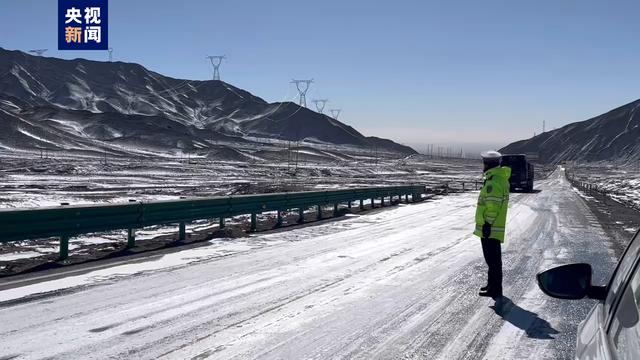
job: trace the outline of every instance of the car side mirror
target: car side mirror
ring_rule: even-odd
[[[538,285],[543,292],[551,297],[563,299],[582,299],[589,295],[591,291],[592,270],[591,265],[584,263],[576,263],[556,267],[537,274]]]

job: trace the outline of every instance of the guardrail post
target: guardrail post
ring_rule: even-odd
[[[348,209],[351,209],[351,200],[350,200],[347,205]]]
[[[300,224],[304,223],[304,209],[305,208],[301,207],[299,209],[299,216],[297,222]]]
[[[317,205],[317,219],[320,220],[321,220],[323,215],[322,212],[322,207],[321,205]]]
[[[381,206],[384,207],[385,207],[384,196],[381,196]]]
[[[131,228],[130,228],[128,229],[127,230],[127,248],[131,248],[135,247],[135,229]],[[137,201],[134,199],[129,199],[129,203],[134,203]]]
[[[225,227],[225,219],[224,217],[220,217],[219,222],[219,229],[224,229]]]
[[[466,183],[462,182],[462,191],[465,191],[465,184]]]
[[[364,201],[365,200],[361,199],[359,201],[359,209],[362,210],[364,209]]]
[[[336,217],[338,216],[338,203],[334,203],[334,205],[333,216]]]
[[[282,213],[279,209],[277,212],[277,221],[276,225],[277,227],[281,227],[283,223]]]
[[[372,196],[371,201],[371,207],[372,209],[375,208],[375,200]]]
[[[63,235],[59,237],[61,238],[60,239],[59,260],[64,260],[68,258],[69,244],[69,236],[67,235]]]
[[[409,195],[407,194],[405,194],[405,202],[408,203],[409,203]]]
[[[180,222],[179,225],[179,233],[178,240],[183,241],[181,240],[185,240],[186,236],[186,226],[184,222]]]
[[[128,228],[127,241],[127,248],[131,248],[135,247],[135,229],[131,228],[129,230]]]
[[[255,213],[251,213],[250,231],[253,232],[255,232],[257,228],[257,214]]]

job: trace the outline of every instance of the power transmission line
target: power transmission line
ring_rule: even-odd
[[[222,62],[222,60],[226,59],[226,55],[222,55],[220,56],[207,56],[206,59],[209,59],[213,67],[213,80],[220,80],[220,76],[219,69]]]
[[[41,56],[49,49],[36,49],[32,50],[29,50],[30,53],[33,53],[39,55],[37,56]]]
[[[328,102],[328,99],[316,99],[312,101],[316,106],[318,113],[323,114],[323,112],[327,102]]]
[[[299,93],[299,103],[300,107],[307,107],[306,98],[307,91],[309,90],[310,86],[313,82],[313,79],[292,79],[291,83],[295,84],[297,89]],[[300,123],[296,121],[295,127],[296,131],[295,146],[295,156],[293,156],[294,164],[295,164],[294,173],[297,172],[299,156],[300,144]],[[290,155],[291,153],[291,147],[290,149]],[[324,105],[321,107],[324,108]]]
[[[306,100],[306,94],[309,89],[311,83],[313,83],[313,79],[303,80],[292,79],[291,83],[295,84],[297,89],[299,93],[299,105],[303,107],[307,107]]]

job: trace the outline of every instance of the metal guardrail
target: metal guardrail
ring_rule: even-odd
[[[567,174],[566,176],[567,178],[573,186],[585,191],[589,191],[597,193],[607,197],[614,201],[631,209],[638,211],[640,211],[640,207],[633,201],[626,199],[621,198],[621,197],[629,195],[622,191],[609,189],[600,185],[596,183],[591,183],[576,179],[572,173],[571,175]]]
[[[240,215],[251,214],[251,232],[256,230],[258,214],[269,211],[277,211],[277,226],[282,225],[282,211],[298,208],[299,214],[298,223],[304,222],[304,211],[313,206],[318,206],[318,217],[322,218],[322,205],[334,204],[334,216],[338,211],[338,204],[347,202],[350,208],[353,201],[359,201],[361,210],[366,199],[371,199],[371,206],[375,206],[374,199],[381,198],[383,207],[385,197],[404,196],[406,201],[419,201],[425,191],[425,186],[391,186],[324,191],[299,192],[184,199],[168,201],[134,202],[118,204],[65,206],[36,208],[0,210],[0,243],[20,240],[60,237],[60,260],[68,257],[69,238],[88,233],[127,229],[127,247],[135,247],[135,230],[154,225],[179,224],[178,240],[185,240],[185,224],[191,221],[206,219],[219,218],[220,229],[225,227],[225,218]]]

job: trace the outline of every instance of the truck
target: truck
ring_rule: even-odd
[[[522,154],[503,154],[502,159],[502,166],[510,167],[512,171],[510,179],[510,192],[521,191],[528,192],[532,192],[534,179],[534,167],[532,163],[528,161],[526,155]]]

